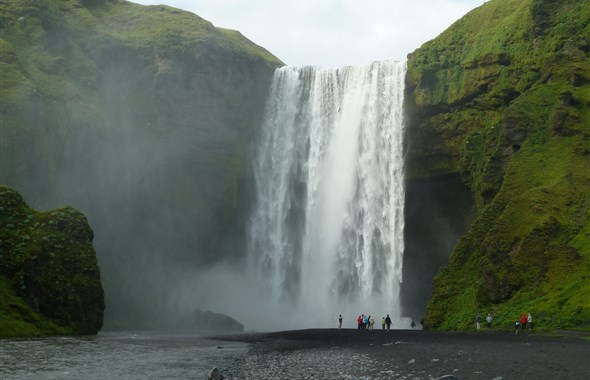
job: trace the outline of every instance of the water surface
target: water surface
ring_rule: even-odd
[[[74,337],[58,337],[27,339],[0,339],[0,378],[4,380],[11,379],[187,379],[206,379],[210,368],[217,367],[225,374],[233,372],[231,368],[237,368],[247,350],[247,344],[238,342],[223,342],[207,339],[205,335],[189,332],[102,332],[96,336]]]

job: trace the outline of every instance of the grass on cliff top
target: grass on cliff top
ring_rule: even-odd
[[[428,86],[429,82],[445,83],[429,89],[425,100],[421,88],[416,93],[417,103],[450,104],[464,100],[464,96],[474,93],[492,77],[497,77],[495,86],[488,91],[485,107],[498,108],[504,104],[492,104],[495,97],[502,98],[506,91],[516,90],[522,93],[538,80],[540,75],[546,74],[567,76],[568,67],[560,65],[564,54],[575,54],[572,49],[563,48],[569,44],[575,45],[588,38],[590,26],[587,21],[590,17],[590,9],[585,2],[574,0],[555,2],[544,0],[490,0],[456,22],[435,39],[427,42],[409,56],[408,74]],[[582,62],[588,59],[581,58],[580,70],[587,70],[588,66]]]
[[[460,65],[466,68],[478,63],[490,61],[485,57],[502,56],[518,58],[512,64],[529,65],[545,55],[536,54],[535,50],[542,44],[544,52],[557,51],[564,43],[563,37],[587,34],[590,27],[587,21],[590,17],[590,9],[585,2],[577,0],[564,0],[559,2],[543,0],[491,0],[471,11],[453,24],[436,38],[423,44],[417,51],[417,64],[424,63],[448,63],[448,66]]]
[[[249,40],[238,31],[229,29],[218,28],[219,31],[226,37],[228,42],[235,46],[240,46],[240,49],[249,55],[255,56],[256,55],[260,56],[268,62],[278,66],[283,66],[284,63],[265,49],[257,45]]]
[[[266,50],[255,44],[237,32],[215,27],[208,21],[190,12],[163,5],[146,6],[120,0],[84,2],[88,6],[82,6],[78,0],[16,0],[0,3],[0,26],[3,31],[3,38],[12,41],[40,41],[57,37],[62,41],[50,43],[57,47],[68,43],[68,33],[73,32],[80,35],[85,35],[83,43],[89,48],[100,45],[106,40],[114,40],[137,48],[177,54],[185,54],[195,47],[203,45],[222,46],[229,50],[252,56],[258,56],[273,65],[282,65],[282,62]],[[56,32],[56,36],[49,35]]]
[[[501,55],[507,55],[507,49],[521,49],[525,48],[523,35],[530,24],[530,4],[532,0],[512,0],[496,1],[492,0],[473,10],[453,24],[436,38],[425,43],[412,54],[413,65],[409,65],[409,70],[417,69],[424,70],[431,68],[447,67],[452,69],[458,66],[467,67],[490,61]]]
[[[82,29],[92,25],[98,33],[123,42],[139,48],[154,48],[158,50],[186,54],[192,47],[204,44],[222,46],[228,50],[259,57],[274,65],[283,65],[280,61],[266,50],[255,44],[236,31],[214,27],[212,23],[191,12],[163,5],[146,6],[124,1],[110,1],[99,7],[86,8],[68,7],[66,14],[71,15],[67,22]]]

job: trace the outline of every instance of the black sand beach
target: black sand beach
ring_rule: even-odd
[[[465,333],[410,330],[375,331],[359,331],[352,329],[310,329],[269,333],[251,333],[219,337],[216,339],[248,342],[252,344],[250,351],[234,368],[220,369],[226,379],[433,379],[441,378],[450,379],[590,379],[590,340],[582,334],[562,334],[552,337],[523,332],[518,335],[508,332],[489,332]]]

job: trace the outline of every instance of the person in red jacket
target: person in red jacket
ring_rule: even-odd
[[[358,319],[357,320],[358,326],[358,330],[361,330],[362,329],[363,321],[362,316],[359,315]]]
[[[524,312],[521,317],[520,323],[521,321],[521,327],[523,330],[526,329],[527,321],[528,321],[526,312],[525,314]]]

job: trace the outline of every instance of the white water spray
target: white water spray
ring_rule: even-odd
[[[249,250],[250,271],[259,282],[261,294],[269,298],[270,308],[291,327],[334,327],[338,314],[342,314],[350,328],[361,313],[373,315],[379,324],[382,316],[389,314],[394,321],[400,320],[399,292],[402,276],[404,187],[403,182],[403,119],[402,110],[405,63],[391,62],[376,62],[365,66],[336,69],[284,67],[276,71],[273,80],[255,166],[256,204],[249,226]]]

